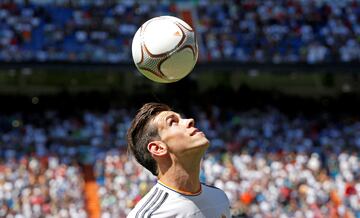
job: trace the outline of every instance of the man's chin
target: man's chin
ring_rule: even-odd
[[[210,145],[210,142],[206,137],[204,140],[203,147],[204,145],[207,149]]]
[[[188,151],[192,152],[196,151],[194,152],[198,152],[205,153],[205,152],[210,145],[210,143],[206,138],[204,141],[200,142],[195,146],[192,146],[194,147],[188,149]]]
[[[209,146],[210,148],[210,142],[208,141],[201,146],[204,147],[206,150]]]
[[[204,141],[200,143],[199,144],[199,145],[194,148],[197,148],[199,150],[204,150],[204,153],[210,145],[210,144],[209,140],[205,139],[204,140]]]

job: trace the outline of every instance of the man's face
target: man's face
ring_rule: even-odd
[[[188,154],[192,152],[197,152],[200,150],[205,150],[209,146],[209,142],[204,133],[197,129],[194,125],[194,119],[183,119],[179,114],[172,111],[163,111],[157,115],[154,119],[153,123],[158,127],[159,134],[162,141],[167,145],[170,152],[176,156],[180,156]]]

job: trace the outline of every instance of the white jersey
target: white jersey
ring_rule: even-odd
[[[146,217],[163,218],[167,217],[176,218],[183,218],[187,217],[200,218],[230,218],[230,206],[228,198],[223,191],[217,188],[203,184],[201,184],[201,191],[195,195],[186,195],[167,186],[158,181],[156,185],[140,200],[133,210],[129,213],[128,218],[148,218]]]

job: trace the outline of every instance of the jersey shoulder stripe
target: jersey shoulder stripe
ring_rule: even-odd
[[[145,208],[154,198],[157,193],[159,188],[156,188],[155,190],[147,200],[141,207],[137,212],[135,217],[137,218],[141,217],[140,216],[141,211],[145,209]]]
[[[140,215],[141,218],[146,217],[146,213],[148,213],[148,210],[149,212],[151,208],[154,207],[155,204],[157,203],[164,191],[162,190],[159,191],[159,192],[153,200],[147,205],[146,206],[143,211],[142,215]]]
[[[158,204],[153,208],[149,214],[149,216],[150,218],[152,214],[159,208],[160,208],[160,206],[164,203],[167,198],[169,194],[170,193],[166,193],[165,191],[165,193],[162,197],[162,198]]]

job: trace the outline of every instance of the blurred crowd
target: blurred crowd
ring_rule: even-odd
[[[221,108],[214,105],[210,108],[192,107],[191,112],[195,119],[195,125],[203,131],[211,141],[211,145],[202,163],[201,181],[224,190],[231,202],[233,217],[360,217],[360,162],[359,158],[360,138],[360,118],[351,116],[336,118],[328,114],[318,114],[314,117],[299,115],[288,116],[273,107],[263,111],[257,110],[243,111]],[[126,151],[125,135],[134,111],[127,109],[113,109],[106,112],[96,112],[84,111],[80,114],[65,116],[53,111],[48,111],[43,114],[34,114],[30,116],[20,113],[0,117],[0,173],[0,217],[41,217],[41,213],[47,217],[86,217],[83,192],[83,177],[79,164],[88,163],[93,164],[96,181],[99,186],[98,195],[100,199],[102,218],[115,217],[124,217],[149,189],[155,184],[156,180],[149,172],[140,167]]]
[[[7,114],[0,115],[0,217],[13,218],[49,218],[53,217],[64,218],[88,218],[84,192],[85,176],[81,165],[94,163],[94,158],[98,151],[103,151],[113,147],[125,146],[124,135],[126,122],[117,119],[123,117],[125,110],[120,110],[101,114],[86,112],[80,117],[73,116],[64,118],[56,112],[50,111],[39,114],[35,113],[30,115],[22,113]]]
[[[287,63],[306,62],[310,63],[325,62],[342,62],[359,61],[360,5],[358,1],[345,0],[341,1],[324,0],[314,1],[310,0],[294,1],[290,0],[270,1],[241,1],[237,0],[225,1],[209,1],[205,0],[200,2],[196,10],[199,22],[197,29],[201,36],[204,44],[203,50],[208,60],[234,59],[243,62],[253,61],[258,62]]]
[[[337,62],[358,62],[360,58],[360,3],[356,0],[303,0],[299,1],[291,0],[265,1],[261,0],[245,1],[233,0],[223,1],[206,0],[192,1],[174,1],[164,0],[154,1],[116,0],[106,1],[28,0],[0,1],[0,61],[41,61],[97,62],[114,63],[131,61],[131,40],[140,24],[153,17],[163,15],[170,15],[181,17],[188,12],[198,35],[200,51],[200,61],[210,61],[229,60],[243,62],[295,63],[300,62],[316,63]]]
[[[83,196],[83,180],[81,172],[76,163],[70,164],[65,164],[61,162],[61,156],[57,154],[53,156],[33,156],[23,155],[20,157],[11,149],[3,149],[4,156],[0,160],[0,217],[13,218],[49,218],[53,217],[66,218],[87,218]]]

